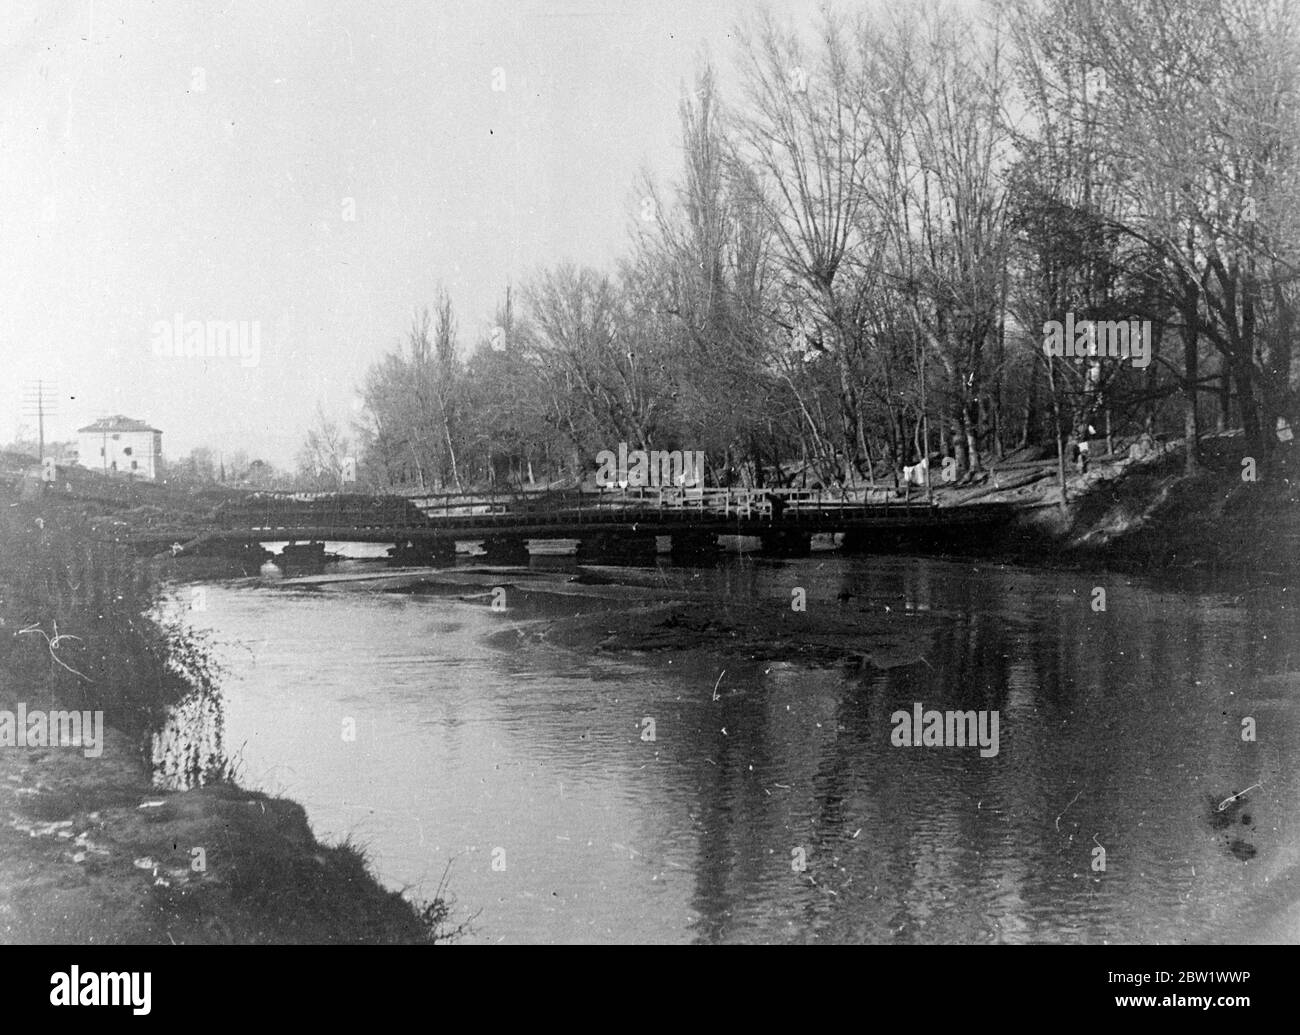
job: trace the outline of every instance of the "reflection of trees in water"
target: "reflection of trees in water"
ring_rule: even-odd
[[[1261,777],[1263,755],[1238,737],[1241,708],[1257,676],[1293,666],[1294,618],[1274,605],[1226,608],[1215,598],[1150,589],[1114,578],[907,559],[874,559],[844,568],[842,596],[875,611],[888,602],[900,622],[929,621],[934,631],[925,661],[881,671],[806,672],[794,681],[834,699],[825,716],[803,708],[792,718],[783,705],[800,698],[770,679],[719,717],[730,736],[700,729],[698,750],[718,764],[697,764],[700,842],[695,899],[701,940],[804,938],[817,931],[836,941],[1150,938],[1155,929],[1214,922],[1214,908],[1189,906],[1193,870],[1240,889],[1240,879],[1195,828],[1199,780],[1244,787]],[[917,701],[937,709],[1000,711],[1001,754],[986,760],[974,749],[892,748],[889,715]],[[1108,586],[1109,610],[1092,612],[1090,590],[1098,582]],[[790,847],[807,848],[809,872],[790,873]],[[1107,847],[1107,871],[1091,871],[1095,844]],[[790,792],[763,792],[773,780],[790,785]],[[1297,732],[1290,712],[1275,715]]]
[[[763,706],[768,686],[761,667],[733,663],[719,688],[720,700],[707,702],[695,724],[683,723],[683,735],[693,739],[686,764],[692,767],[697,798],[698,860],[695,866],[695,908],[700,917],[696,938],[709,943],[727,939],[740,911],[746,906],[746,889],[763,883],[765,869],[774,864],[766,853],[754,851],[755,842],[764,840],[779,847],[789,838],[775,833],[782,823],[780,808],[767,803],[772,800],[763,788],[773,765],[769,710]]]

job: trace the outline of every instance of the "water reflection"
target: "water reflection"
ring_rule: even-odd
[[[740,625],[771,608],[816,630],[819,613],[904,630],[924,644],[922,656],[811,665],[685,642],[680,651],[621,657],[580,656],[523,639],[503,650],[486,635],[576,610],[598,620],[616,603],[530,595],[527,608],[503,615],[441,594],[290,593],[247,585],[209,588],[205,620],[228,645],[227,742],[242,749],[244,780],[302,801],[323,837],[359,836],[392,886],[435,881],[452,858],[452,887],[467,912],[481,908],[476,937],[484,941],[1160,941],[1235,938],[1275,907],[1268,884],[1300,862],[1295,814],[1299,667],[1292,655],[1296,619],[1282,587],[1233,593],[1180,593],[1130,580],[920,558],[814,558],[797,561],[734,560],[714,570],[666,569],[659,579],[707,595],[701,606]],[[890,715],[920,702],[927,708],[999,711],[1000,753],[987,759],[976,748],[892,747]],[[1259,782],[1227,829],[1209,804]],[[790,613],[791,586],[807,589],[808,613]],[[1256,719],[1257,741],[1242,741],[1242,718]],[[1091,609],[1096,584],[1107,588],[1106,611]],[[343,719],[355,720],[356,741],[341,738]],[[643,739],[645,717],[655,719],[655,740]]]

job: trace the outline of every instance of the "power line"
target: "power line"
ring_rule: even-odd
[[[38,458],[43,464],[44,456],[44,422],[46,415],[56,415],[57,383],[38,379],[25,382],[23,386],[22,412],[23,416],[35,416],[38,420]]]

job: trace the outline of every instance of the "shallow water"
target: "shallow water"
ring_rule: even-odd
[[[226,746],[242,760],[242,782],[301,801],[320,837],[363,842],[382,880],[432,895],[446,866],[459,917],[477,912],[469,942],[789,941],[954,942],[1237,940],[1278,908],[1269,883],[1299,862],[1300,661],[1289,588],[1186,593],[1127,578],[925,558],[820,556],[796,561],[729,560],[715,570],[662,569],[657,580],[703,596],[695,606],[735,619],[753,607],[817,629],[818,614],[856,617],[919,637],[922,656],[847,660],[818,667],[792,660],[740,661],[685,638],[680,652],[593,656],[491,635],[540,617],[606,613],[616,602],[530,596],[524,612],[435,594],[295,590],[251,583],[207,585],[205,609],[189,616],[213,634],[226,667]],[[894,747],[892,714],[923,708],[998,711],[998,754],[983,758],[978,747]],[[808,612],[791,612],[791,588],[807,590]],[[1263,784],[1219,811],[1215,803],[1254,784]],[[1092,610],[1094,586],[1106,589],[1106,611]],[[1243,741],[1242,718],[1254,719],[1256,740]]]

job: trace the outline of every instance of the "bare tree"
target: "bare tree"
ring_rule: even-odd
[[[838,435],[847,465],[871,464],[857,362],[864,345],[860,315],[855,306],[846,259],[852,254],[861,266],[880,250],[874,235],[864,233],[862,184],[868,168],[867,136],[870,108],[862,91],[852,33],[838,17],[823,13],[815,61],[796,34],[782,29],[765,12],[753,26],[740,29],[747,112],[737,118],[738,150],[760,179],[763,189],[755,193],[777,242],[777,255],[798,308],[809,311],[818,330],[816,350],[831,357],[838,375]]]
[[[318,488],[332,488],[337,490],[342,488],[346,462],[351,455],[349,438],[342,433],[338,424],[327,416],[318,403],[314,425],[308,430],[305,443],[298,457],[299,475],[311,485]]]

